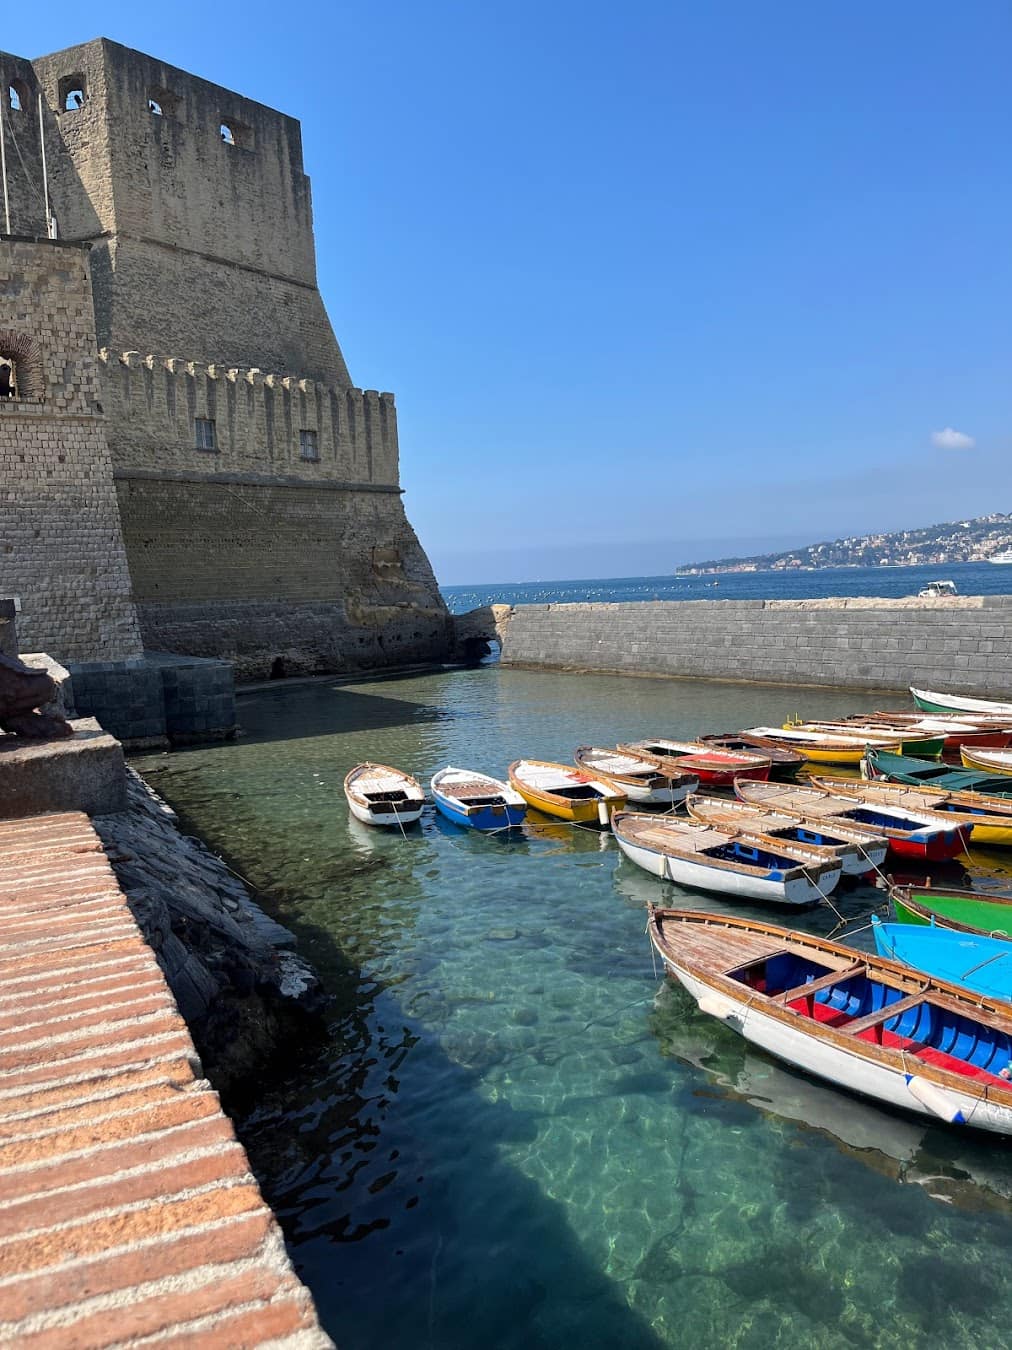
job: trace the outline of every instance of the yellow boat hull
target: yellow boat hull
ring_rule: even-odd
[[[1007,848],[1012,848],[1012,822],[1008,825],[973,825],[970,843],[971,847],[976,846]],[[960,819],[968,823],[973,823],[973,815],[968,815]]]
[[[608,820],[615,811],[624,809],[627,799],[619,793],[612,797],[571,802],[550,793],[542,793],[526,785],[511,774],[510,783],[531,807],[545,814],[570,823],[598,825],[602,824],[600,808],[602,804],[606,808]]]
[[[973,750],[964,745],[959,748],[963,767],[980,772],[1004,775],[1009,775],[1012,771],[1007,765],[989,763],[977,758]]]

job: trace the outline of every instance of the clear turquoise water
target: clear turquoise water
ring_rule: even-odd
[[[137,764],[193,827],[266,894],[336,995],[322,1041],[292,1046],[288,1065],[260,1083],[238,1127],[329,1330],[343,1350],[489,1347],[878,1346],[1008,1344],[1011,1303],[1005,1266],[1012,1213],[1012,1154],[1004,1144],[889,1114],[805,1079],[754,1051],[656,976],[644,930],[647,899],[720,907],[656,882],[620,857],[610,837],[543,821],[512,842],[462,833],[431,814],[405,838],[349,823],[340,783],[349,766],[365,758],[397,763],[426,779],[446,762],[500,772],[518,755],[568,759],[575,745],[657,733],[690,733],[872,706],[876,697],[824,691],[542,674],[491,668],[351,685],[284,687],[242,698],[243,739],[232,745],[145,758]],[[989,884],[1009,879],[1000,855],[977,855],[972,865]],[[860,889],[837,902],[856,921],[880,896]],[[809,931],[829,932],[836,916],[821,910],[792,918]]]

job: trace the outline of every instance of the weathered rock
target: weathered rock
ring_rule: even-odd
[[[286,1043],[295,1030],[303,1032],[327,1002],[315,973],[291,948],[295,937],[256,906],[241,881],[199,841],[180,832],[174,813],[132,770],[128,770],[127,810],[93,819],[140,928],[154,951],[194,1039],[209,1076],[219,1090],[227,1092]]]
[[[31,669],[16,657],[0,653],[0,730],[32,740],[62,739],[72,735],[73,731],[66,719],[57,713],[40,713],[35,710],[55,700],[58,687],[47,672]]]

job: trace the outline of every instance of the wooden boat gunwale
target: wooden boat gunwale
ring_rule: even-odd
[[[862,861],[862,848],[853,840],[846,840],[841,836],[838,843],[832,844],[804,841],[783,840],[762,825],[761,820],[749,825],[747,816],[737,817],[735,808],[744,808],[769,821],[781,821],[785,827],[818,829],[822,833],[833,834],[832,827],[822,822],[806,821],[788,814],[768,811],[737,799],[713,798],[692,793],[686,800],[687,811],[693,819],[719,830],[764,842],[771,850],[783,846],[811,851],[818,856],[839,861],[845,876],[869,872],[871,865],[867,860]],[[883,837],[881,850],[884,855],[887,842]]]
[[[651,907],[648,928],[650,939],[673,979],[683,967],[695,982],[732,1005],[741,1033],[752,1006],[784,1027],[796,1029],[818,1041],[896,1073],[916,1067],[916,1077],[1007,1111],[1008,1129],[1012,1131],[1012,1082],[1007,1086],[994,1074],[991,1081],[981,1081],[878,1043],[858,1038],[854,1033],[819,1022],[732,978],[734,973],[785,952],[798,952],[825,966],[838,963],[833,982],[844,982],[860,973],[916,999],[1012,1036],[1012,1013],[988,995],[973,994],[884,957],[870,955],[827,939],[814,939],[803,933],[728,914]],[[686,951],[685,935],[689,924],[712,930],[743,930],[756,937],[766,935],[768,947],[721,969],[709,968]],[[667,920],[681,924],[678,949],[671,944],[662,927]],[[833,1084],[834,1078],[806,1067],[803,1071]],[[800,999],[806,993],[804,986],[787,992]],[[890,1020],[896,1007],[886,1008],[883,1020]],[[868,1091],[864,1093],[870,1100],[885,1100]],[[788,1058],[774,1050],[761,1046],[778,1058]],[[718,949],[711,940],[711,954]]]
[[[690,782],[699,782],[695,775],[685,771],[674,773],[659,770],[652,761],[654,757],[636,754],[621,748],[610,750],[596,746],[579,746],[574,753],[574,764],[583,772],[621,785],[626,784],[656,788],[668,786],[675,788],[685,787],[691,792]],[[616,757],[640,762],[648,772],[641,774],[633,772],[611,772],[585,761],[584,757],[594,753],[609,754]]]
[[[744,861],[713,857],[702,848],[678,848],[652,838],[653,829],[649,830],[651,837],[646,837],[649,826],[669,834],[677,832],[671,827],[691,828],[690,822],[660,815],[627,811],[615,812],[612,822],[613,833],[655,853],[680,857],[689,862],[698,862],[714,869],[753,876],[759,880],[768,879],[770,869],[751,865]],[[803,845],[797,849],[781,848],[778,840],[776,848],[768,847],[766,851],[779,854],[795,864],[792,868],[783,869],[782,880],[787,881],[801,874],[810,879],[818,880],[840,870],[839,862],[817,859],[803,860]],[[713,827],[699,825],[699,829],[709,836],[708,848],[734,843],[735,837]],[[697,834],[695,838],[701,840],[703,835]],[[686,839],[694,837],[686,833]]]
[[[425,802],[424,790],[413,776],[392,766],[366,760],[352,767],[344,777],[344,792],[353,815],[363,823],[385,826],[414,823],[420,818]],[[405,786],[403,800],[393,800],[368,794],[359,781],[376,774],[379,771]],[[389,820],[379,819],[383,815],[389,815]]]

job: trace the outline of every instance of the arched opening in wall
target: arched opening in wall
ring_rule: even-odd
[[[13,80],[8,83],[7,94],[8,109],[12,112],[26,112],[30,110],[31,104],[27,86],[19,80]]]
[[[221,123],[219,129],[220,138],[223,143],[231,147],[252,150],[254,146],[254,138],[252,128],[237,121],[231,119]]]
[[[173,118],[178,117],[179,105],[179,97],[167,89],[159,87],[149,90],[147,101],[148,110],[152,115]]]
[[[273,660],[270,670],[269,678],[273,680],[278,679],[282,679],[286,677],[286,670],[283,658],[279,656]]]
[[[58,103],[61,111],[76,111],[84,105],[87,97],[86,82],[83,74],[78,72],[60,79],[58,90],[59,94]]]
[[[37,340],[28,335],[11,331],[0,330],[0,400],[13,400],[41,402],[44,397],[41,352]]]

